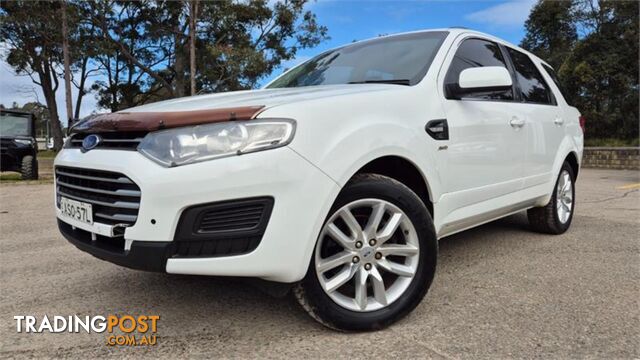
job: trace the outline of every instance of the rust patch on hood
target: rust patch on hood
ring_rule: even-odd
[[[153,131],[162,129],[196,125],[219,122],[242,120],[249,120],[254,118],[266,107],[262,105],[256,106],[235,107],[203,110],[164,112],[120,112],[105,114],[100,114],[79,123],[70,129],[70,133],[104,132]]]

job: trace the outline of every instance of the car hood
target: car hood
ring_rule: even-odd
[[[314,99],[324,98],[379,91],[389,91],[400,86],[385,84],[350,84],[346,85],[333,85],[313,86],[294,88],[264,89],[228,92],[179,98],[145,105],[125,110],[123,112],[152,112],[209,110],[244,107],[262,107],[269,108],[275,106]]]
[[[249,120],[255,118],[263,111],[280,105],[319,99],[340,97],[373,92],[390,91],[398,89],[398,85],[380,84],[352,84],[345,85],[319,86],[296,88],[251,90],[187,97],[154,103],[112,113],[95,115],[82,120],[71,128],[71,133],[112,132],[127,131],[153,131],[167,128],[196,125],[217,122],[239,120]]]

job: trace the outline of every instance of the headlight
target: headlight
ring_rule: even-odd
[[[30,139],[21,139],[18,138],[14,139],[14,142],[19,144],[26,145],[34,145],[35,141],[36,140]]]
[[[294,135],[296,124],[294,120],[286,119],[262,119],[258,120],[225,122],[164,130],[148,133],[138,146],[138,151],[149,158],[166,167],[172,167],[224,157],[281,147],[290,143]]]

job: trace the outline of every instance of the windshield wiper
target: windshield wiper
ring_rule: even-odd
[[[349,84],[367,84],[371,83],[373,84],[377,83],[382,84],[389,84],[406,85],[410,87],[411,83],[409,79],[391,79],[389,80],[373,80],[355,81],[347,83]]]

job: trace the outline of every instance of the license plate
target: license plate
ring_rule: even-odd
[[[63,216],[67,217],[89,224],[93,224],[92,211],[92,204],[69,199],[61,196],[60,201],[60,209]]]

